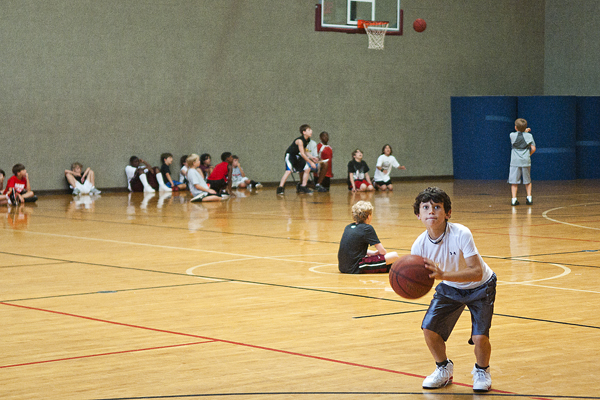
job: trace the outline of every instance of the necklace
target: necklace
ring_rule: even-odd
[[[441,236],[436,239],[435,240],[431,238],[431,237],[428,232],[428,237],[429,241],[433,244],[437,244],[441,243],[443,239],[445,236],[447,228],[447,222],[444,231]]]

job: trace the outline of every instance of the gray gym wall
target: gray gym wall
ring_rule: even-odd
[[[360,147],[372,169],[384,143],[390,143],[398,160],[409,169],[393,176],[452,176],[450,96],[567,94],[562,87],[579,87],[577,94],[598,94],[598,85],[590,89],[587,79],[597,79],[598,42],[581,41],[575,49],[563,35],[567,27],[586,40],[599,31],[586,28],[600,17],[589,12],[596,0],[569,2],[569,14],[561,11],[566,3],[550,0],[402,0],[405,35],[385,38],[385,51],[367,50],[367,36],[314,31],[314,6],[317,0],[285,1],[259,0],[0,0],[0,167],[10,175],[13,163],[25,163],[35,190],[65,189],[63,172],[75,159],[95,169],[99,188],[125,187],[124,168],[132,154],[159,166],[159,154],[168,151],[176,156],[172,172],[177,172],[181,154],[210,152],[215,163],[223,150],[238,154],[249,176],[264,182],[277,182],[283,173],[283,154],[303,123],[311,124],[317,141],[319,131],[330,131],[335,178],[344,178],[352,150]],[[572,78],[578,85],[565,84],[565,64],[577,57],[580,75]],[[419,35],[411,29],[416,17],[427,20],[427,30]],[[556,27],[562,18],[572,18],[563,28]],[[571,23],[585,17],[586,24]],[[549,44],[559,47],[549,52]]]
[[[599,72],[600,60],[600,1],[594,0],[546,0],[545,60],[544,65],[544,95],[563,95],[596,96],[600,95],[600,76]]]

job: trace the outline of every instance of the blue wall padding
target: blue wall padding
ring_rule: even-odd
[[[569,180],[576,179],[576,96],[523,96],[518,98],[518,116],[527,120],[536,143],[537,151],[532,157],[532,165],[531,170],[532,180]]]
[[[578,179],[596,179],[600,178],[600,169],[597,164],[600,160],[600,97],[596,96],[588,97],[577,97],[577,113],[576,136],[576,174]]]
[[[510,155],[511,149],[509,135],[514,129],[514,121],[517,117],[517,97],[507,96],[468,96],[466,97],[451,97],[452,137],[454,179],[508,179]]]

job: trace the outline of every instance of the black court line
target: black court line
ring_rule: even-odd
[[[406,311],[389,313],[379,314],[370,315],[353,317],[353,319],[358,319],[367,318],[378,317],[394,315],[398,315],[412,313],[421,312],[425,312],[428,310],[426,309],[421,309],[423,310],[418,310]]]
[[[177,273],[146,269],[130,267],[117,266],[84,262],[66,261],[72,263],[77,263],[85,265],[98,266],[109,268],[121,269],[181,276],[193,278],[209,279],[224,282],[234,282],[274,287],[291,289],[346,296],[374,300],[428,307],[429,303],[420,303],[396,299],[391,299],[336,291],[330,290],[303,287],[264,282],[251,281],[232,278],[224,278],[200,275],[190,275],[182,273]],[[495,315],[510,318],[529,320],[548,323],[595,329],[600,329],[600,327],[563,322],[504,314],[493,314]],[[56,259],[38,256],[28,256],[24,255],[24,257],[33,257],[43,259],[59,260]],[[2,300],[3,302],[26,301],[31,299],[20,299],[18,300]],[[18,255],[14,253],[0,252],[5,254]],[[52,298],[52,295],[47,298]]]
[[[0,266],[0,269],[16,268],[21,267],[35,267],[39,266],[56,265],[63,264],[66,262],[62,261],[56,261],[58,262],[53,262],[34,264],[26,264],[14,265],[16,264],[10,265]]]
[[[497,316],[506,317],[510,318],[527,320],[530,321],[543,322],[555,324],[571,326],[578,327],[596,329],[600,329],[600,326],[596,326],[579,324],[565,322],[534,318],[530,317],[514,316],[515,315],[499,314],[495,313],[492,315]]]
[[[225,232],[216,230],[200,229],[194,232],[198,232],[236,236],[251,237],[265,239],[273,239],[291,241],[300,241],[309,243],[332,244],[339,245],[340,241],[326,241],[313,239],[286,237],[254,234],[235,232]],[[593,250],[582,250],[570,252],[552,253],[536,255],[503,257],[499,256],[488,256],[480,255],[484,258],[498,259],[551,264],[559,264],[567,266],[596,268],[600,268],[600,266],[579,264],[569,264],[547,261],[538,261],[532,260],[528,261],[520,260],[516,258],[522,258],[551,255],[570,254],[589,252],[596,252],[600,250],[591,249]],[[93,222],[114,224],[132,226],[132,225],[162,229],[189,231],[189,228],[137,223],[88,219],[82,219],[76,218],[75,220],[82,222]],[[387,247],[391,250],[410,253],[410,248]],[[71,218],[64,218],[56,216],[39,215],[35,215],[38,216],[55,219],[73,219]],[[412,226],[402,225],[387,225],[390,226],[395,226],[399,228],[413,228]],[[173,219],[188,219],[183,217],[176,217]],[[153,218],[162,218],[160,215]],[[322,221],[319,218],[315,221]],[[303,218],[295,218],[299,220]],[[87,238],[80,238],[84,240]]]
[[[133,397],[99,398],[93,400],[138,400],[161,399],[173,399],[196,398],[251,396],[261,397],[272,396],[355,396],[371,396],[375,395],[404,396],[418,396],[429,399],[440,397],[467,397],[471,398],[488,397],[521,398],[546,399],[568,399],[591,400],[598,400],[600,397],[594,396],[577,396],[555,395],[522,394],[502,393],[475,393],[471,392],[463,393],[449,393],[425,391],[418,392],[380,391],[366,391],[362,392],[342,391],[308,391],[304,392],[251,392],[229,393],[215,393],[191,394]]]
[[[279,284],[265,282],[249,281],[240,279],[216,277],[200,275],[191,275],[184,273],[170,272],[132,267],[128,267],[77,261],[61,260],[67,263],[76,263],[86,265],[102,267],[137,271],[172,275],[177,276],[183,276],[195,279],[208,279],[223,282],[234,282],[267,286],[294,289],[341,295],[368,299],[402,303],[411,305],[428,306],[428,304],[418,303],[395,299],[388,299],[364,295],[339,292],[329,290],[309,288]],[[41,259],[60,261],[60,259],[38,256],[21,255],[24,257],[31,257]],[[1,254],[20,255],[16,253],[0,252]],[[38,298],[20,299],[18,301],[34,300]],[[1,300],[5,302],[16,301],[18,300]],[[58,295],[61,296],[68,296],[66,295]],[[52,298],[52,296],[45,298]]]
[[[298,241],[325,244],[334,244],[339,245],[340,241],[327,241],[297,238],[271,236],[241,233],[231,232],[225,232],[209,230],[198,230],[198,232],[233,235],[262,238],[265,239],[275,239],[293,241]],[[480,255],[485,259],[486,258],[524,262],[531,262],[545,264],[559,264],[567,266],[594,268],[600,268],[600,266],[580,264],[567,264],[558,262],[535,260],[521,260],[517,258],[535,257],[533,256],[519,256],[509,257]],[[178,227],[168,227],[155,225],[139,224],[134,225],[141,226],[182,230],[188,231],[188,228]],[[388,250],[410,253],[411,248],[388,247]],[[574,253],[595,252],[600,250],[581,250],[579,251],[560,253],[556,253],[557,255]],[[104,222],[113,223],[109,221],[94,221],[97,222]],[[126,223],[114,222],[118,224],[124,224]],[[0,252],[6,254],[13,254],[6,252]],[[82,237],[81,240],[84,240],[88,238]],[[553,255],[552,252],[546,255]],[[58,217],[50,217],[54,219]],[[130,226],[133,224],[125,224]]]
[[[362,364],[319,356],[280,349],[227,340],[180,332],[142,326],[95,318],[81,315],[73,314],[52,310],[7,303],[0,303],[3,305],[44,312],[77,318],[120,326],[176,335],[181,336],[198,338],[209,341],[225,343],[248,348],[275,352],[292,356],[297,356],[320,361],[331,362],[350,366],[363,368],[402,375],[409,377],[424,378],[424,376],[370,365]],[[492,388],[489,393],[511,395],[518,395],[518,394],[504,390]],[[453,387],[470,387],[470,384],[453,381]],[[321,392],[289,392],[292,393],[306,393],[317,394]],[[166,398],[163,396],[151,396],[146,398]],[[195,395],[179,395],[189,397]],[[355,393],[353,392],[339,392],[340,393]],[[226,393],[217,395],[230,395]],[[212,396],[212,394],[205,396]]]
[[[529,321],[542,322],[554,324],[564,325],[583,328],[600,329],[600,326],[596,326],[579,324],[558,321],[529,317],[517,316],[505,314],[494,313],[493,316],[498,317],[504,317],[509,318],[520,319]],[[397,315],[420,312],[426,312],[427,308],[422,310],[404,311],[400,312],[370,315],[353,317],[353,319],[358,319],[367,318],[388,316]]]
[[[276,236],[262,235],[246,233],[221,231],[220,230],[198,229],[193,232],[218,234],[225,235],[234,236],[249,237],[265,239],[293,241],[300,241],[310,243],[339,244],[339,241],[336,242],[332,241],[326,241],[311,239]],[[160,225],[137,223],[110,221],[87,219],[71,219],[77,221],[84,222],[103,223],[131,226],[155,228],[190,232],[188,227],[179,227]],[[37,215],[36,213],[36,217],[41,217],[64,220],[66,218],[55,217],[57,216]],[[85,236],[79,239],[86,239]]]
[[[161,289],[203,285],[210,284],[221,283],[228,282],[225,280],[216,280],[209,282],[201,282],[185,284],[168,285],[160,286],[148,287],[144,287],[124,289],[110,289],[98,291],[90,292],[86,292],[76,293],[57,295],[33,297],[18,299],[4,300],[0,300],[0,302],[7,302],[30,301],[35,300],[56,299],[60,298],[84,296],[100,294],[110,294],[126,292]]]

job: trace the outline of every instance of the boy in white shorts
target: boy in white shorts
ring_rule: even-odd
[[[65,170],[65,177],[72,191],[72,195],[89,194],[94,195],[102,193],[95,186],[95,172],[88,167],[82,174],[83,165],[78,162],[74,162],[71,166],[71,170]]]
[[[425,225],[426,229],[413,243],[411,253],[425,258],[426,266],[431,272],[430,277],[443,281],[435,288],[435,293],[421,325],[426,343],[436,363],[436,370],[423,381],[423,389],[436,389],[452,383],[454,363],[446,357],[446,342],[466,305],[471,313],[472,328],[469,343],[475,346],[476,363],[472,371],[473,377],[473,390],[477,392],[488,392],[492,383],[489,365],[491,350],[489,336],[496,292],[496,276],[479,254],[470,231],[467,227],[447,221],[451,215],[451,199],[441,188],[429,187],[417,196],[413,205],[413,210],[418,219]]]

